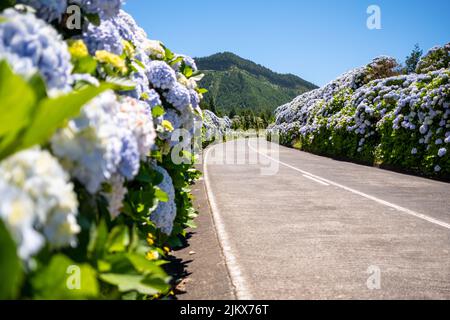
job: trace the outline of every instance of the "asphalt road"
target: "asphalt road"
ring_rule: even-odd
[[[205,181],[217,233],[236,296],[240,299],[450,299],[450,184],[334,160],[282,147],[255,138],[216,145],[207,150],[204,163]],[[269,167],[273,173],[266,175]]]

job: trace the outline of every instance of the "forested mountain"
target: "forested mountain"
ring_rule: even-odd
[[[271,112],[277,107],[290,101],[297,96],[307,91],[317,88],[314,84],[306,81],[297,76],[290,74],[281,74],[274,72],[267,68],[228,52],[225,52],[202,58],[196,58],[198,68],[205,74],[205,78],[199,84],[209,90],[205,97],[206,107],[211,107],[219,112],[224,114],[235,113],[239,114],[245,111],[251,111],[256,114],[263,112],[267,113]]]

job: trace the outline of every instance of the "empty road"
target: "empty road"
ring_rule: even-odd
[[[205,181],[216,230],[237,299],[450,299],[450,184],[334,160],[275,145],[255,138],[218,144],[207,149],[204,158]]]

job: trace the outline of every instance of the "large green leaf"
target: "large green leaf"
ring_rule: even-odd
[[[23,271],[20,259],[17,255],[16,245],[2,221],[0,219],[0,273],[1,277],[0,286],[0,300],[9,299],[13,299],[17,297],[23,277]]]
[[[64,255],[59,254],[52,257],[50,263],[36,274],[31,281],[35,296],[32,298],[43,299],[86,299],[98,297],[99,292],[99,288],[96,271],[88,264],[77,264]]]
[[[127,226],[123,225],[120,225],[115,227],[111,230],[106,246],[108,250],[108,252],[112,253],[115,252],[122,252],[126,251],[127,247],[130,243],[130,236],[129,231]]]
[[[103,274],[99,277],[104,281],[118,287],[119,291],[123,292],[136,291],[142,294],[149,295],[153,295],[157,294],[161,292],[165,292],[168,288],[167,283],[163,279],[159,278],[148,277],[141,275],[119,274]]]
[[[135,253],[128,253],[127,257],[137,271],[143,274],[151,274],[155,276],[158,276],[162,278],[166,278],[168,277],[166,273],[164,271],[158,264],[153,261],[150,261],[146,259],[143,255]]]
[[[0,64],[0,139],[7,139],[3,136],[7,135],[13,137],[30,122],[32,114],[32,109],[36,101],[36,96],[33,90],[27,82],[19,76],[15,75],[5,61],[1,61]]]
[[[98,258],[102,257],[105,251],[105,247],[108,237],[108,229],[106,223],[103,218],[98,225],[93,224],[91,228],[89,244],[88,245],[88,252],[90,256],[94,256]]]

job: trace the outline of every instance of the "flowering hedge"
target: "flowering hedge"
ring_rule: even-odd
[[[276,110],[276,122],[269,130],[279,132],[281,143],[315,153],[404,169],[422,174],[446,179],[450,179],[450,155],[448,151],[450,140],[450,43],[445,46],[433,48],[419,63],[415,74],[400,75],[396,72],[397,63],[393,58],[379,57],[366,66],[352,70],[322,88],[306,93]]]
[[[210,144],[215,142],[217,138],[224,140],[231,129],[232,123],[230,119],[226,116],[220,119],[216,114],[209,110],[203,110],[203,125],[202,132],[203,148]]]
[[[200,174],[192,166],[193,154],[185,150],[180,156],[185,161],[172,161],[172,150],[180,142],[171,135],[177,129],[184,129],[191,138],[201,130],[202,113],[198,105],[205,90],[196,87],[201,77],[193,60],[187,56],[174,54],[158,41],[148,39],[146,34],[121,7],[122,0],[71,0],[51,1],[20,0],[3,2],[0,17],[0,191],[2,198],[0,205],[0,298],[91,299],[149,299],[169,294],[171,280],[162,268],[171,249],[179,245],[187,227],[193,227],[195,215],[189,187]],[[77,5],[81,13],[81,29],[67,28],[70,17],[68,7]]]

